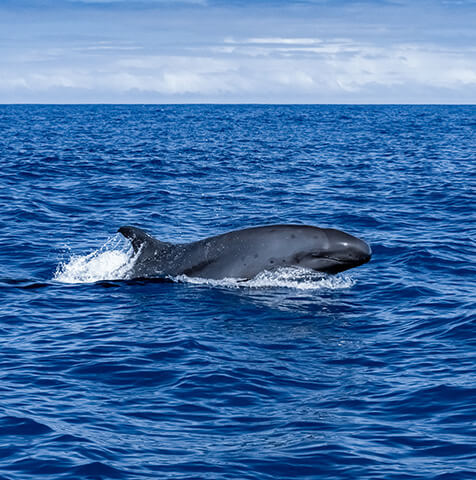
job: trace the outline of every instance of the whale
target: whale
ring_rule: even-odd
[[[335,274],[364,264],[371,259],[371,248],[365,241],[340,230],[299,224],[282,224],[259,226],[237,230],[188,243],[173,243],[160,241],[138,227],[130,226],[122,226],[117,231],[130,241],[134,252],[134,261],[128,276],[132,278],[144,278],[173,277],[181,275],[211,279],[235,278],[242,280],[248,280],[265,271],[273,271],[283,267],[298,267],[328,274]]]

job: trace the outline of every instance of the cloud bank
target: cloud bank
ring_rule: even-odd
[[[173,103],[188,102],[315,103],[473,103],[476,98],[476,38],[464,14],[476,11],[474,3],[464,3],[461,11],[445,5],[425,18],[426,26],[423,31],[417,17],[410,26],[396,14],[424,12],[407,5],[391,5],[386,18],[376,18],[376,1],[357,5],[345,1],[339,18],[335,7],[297,4],[279,13],[245,4],[237,7],[213,6],[202,4],[148,4],[148,8],[134,9],[131,3],[126,10],[116,8],[120,2],[100,2],[84,2],[81,9],[69,2],[67,9],[37,9],[39,22],[29,25],[28,16],[11,7],[5,10],[3,18],[16,16],[24,33],[20,34],[5,22],[0,60],[0,101],[4,103],[23,102],[56,102],[60,103],[105,102]]]

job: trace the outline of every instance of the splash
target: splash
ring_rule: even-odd
[[[63,283],[91,283],[104,280],[125,280],[135,260],[132,247],[129,242],[125,241],[120,235],[115,235],[108,240],[101,248],[86,255],[77,255],[73,254],[67,261],[61,262],[57,267],[53,279]]]
[[[216,286],[228,288],[287,288],[301,290],[314,290],[327,289],[331,290],[351,288],[356,282],[349,276],[345,275],[332,276],[296,267],[290,267],[288,268],[281,268],[275,271],[268,271],[262,272],[252,279],[248,280],[233,278],[226,278],[221,280],[217,280],[181,275],[174,278],[177,281],[194,284]]]

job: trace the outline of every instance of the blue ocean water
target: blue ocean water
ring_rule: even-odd
[[[40,479],[422,479],[476,479],[476,369],[475,198],[476,106],[33,106],[0,106],[0,479]],[[370,263],[331,278],[290,270],[268,273],[243,284],[182,278],[151,281],[126,280],[132,252],[127,242],[114,232],[123,224],[138,225],[164,241],[185,242],[244,227],[275,223],[302,223],[342,229],[370,242],[374,254]]]

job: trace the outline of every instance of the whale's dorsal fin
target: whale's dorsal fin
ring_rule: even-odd
[[[118,233],[120,233],[125,237],[130,240],[135,254],[141,247],[141,246],[145,244],[151,244],[157,247],[164,247],[168,245],[167,243],[159,241],[147,233],[143,230],[139,228],[131,226],[123,226],[118,229]]]

